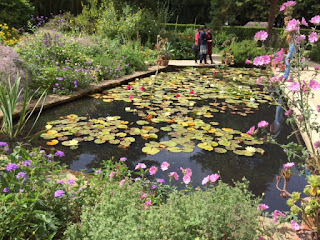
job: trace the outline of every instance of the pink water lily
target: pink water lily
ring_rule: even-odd
[[[156,173],[158,170],[158,168],[154,166],[152,166],[149,170],[150,175],[152,175],[156,174]]]
[[[130,85],[126,86],[126,88],[127,90],[131,90],[133,88],[131,87],[133,86]]]
[[[195,94],[195,91],[191,90],[190,93],[191,95]]]
[[[169,170],[167,169],[171,166],[170,165],[169,163],[165,161],[165,163],[164,161],[161,165],[162,172],[163,171]]]

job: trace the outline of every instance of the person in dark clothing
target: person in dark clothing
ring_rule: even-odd
[[[211,64],[215,64],[214,63],[212,59],[212,30],[210,29],[208,29],[207,34],[207,54],[209,57],[210,62],[211,60]]]
[[[200,30],[200,40],[199,38],[200,44],[200,65],[208,64],[207,63],[206,57],[207,53],[207,35],[205,31],[206,29],[205,27],[201,27]],[[204,64],[201,62],[204,61]]]

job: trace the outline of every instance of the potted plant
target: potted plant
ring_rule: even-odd
[[[156,46],[158,53],[158,57],[156,61],[157,65],[163,66],[167,66],[171,57],[173,51],[171,48],[171,44],[169,43],[167,38],[162,38],[159,34],[157,37],[157,42]]]

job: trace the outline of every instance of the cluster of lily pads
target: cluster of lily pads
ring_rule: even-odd
[[[121,148],[128,148],[135,141],[137,137],[141,137],[147,141],[142,149],[144,153],[154,155],[163,150],[174,152],[193,152],[196,147],[209,151],[220,153],[231,151],[239,155],[252,156],[257,152],[263,155],[264,149],[252,146],[264,144],[262,140],[257,139],[249,134],[234,129],[217,127],[220,123],[213,121],[214,115],[229,111],[233,114],[244,116],[258,110],[260,103],[272,103],[272,97],[256,86],[255,79],[266,73],[257,70],[254,72],[243,69],[225,69],[221,70],[213,69],[200,70],[196,69],[185,69],[177,73],[163,73],[134,81],[129,84],[114,88],[91,96],[101,99],[105,102],[110,103],[114,101],[124,101],[130,104],[123,110],[138,115],[142,119],[135,122],[131,122],[118,116],[109,116],[104,118],[92,119],[75,115],[69,115],[58,120],[52,121],[46,126],[47,132],[40,135],[44,138],[50,140],[47,145],[56,145],[60,141],[62,145],[77,148],[81,141],[93,141],[97,144],[109,143],[117,145]],[[159,141],[158,131],[165,131],[170,138],[166,141]]]

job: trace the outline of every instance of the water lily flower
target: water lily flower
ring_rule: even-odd
[[[255,129],[255,126],[252,126],[247,132],[247,134],[252,135]]]
[[[182,96],[180,94],[175,94],[177,95],[174,97],[178,98]]]
[[[206,185],[210,180],[210,176],[209,175],[202,180],[202,185]]]
[[[320,24],[320,15],[318,15],[313,17],[312,17],[310,21],[312,23],[316,25]]]
[[[191,95],[195,94],[195,91],[191,90],[190,93]]]
[[[129,98],[131,101],[134,97],[133,96],[129,96]]]
[[[179,179],[179,175],[175,172],[170,172],[169,175],[170,178],[175,178],[173,179],[178,180]]]
[[[158,168],[154,166],[152,166],[149,170],[150,175],[152,175],[156,174],[156,173],[158,170]]]
[[[258,128],[264,128],[268,126],[269,124],[267,121],[263,120],[264,121],[260,121],[258,124]]]
[[[294,162],[291,162],[287,163],[283,165],[284,169],[288,169],[292,168],[295,164]]]
[[[137,170],[141,168],[141,169],[145,169],[146,167],[147,166],[143,163],[138,163],[136,167],[135,166],[135,170]]]
[[[310,43],[314,43],[318,41],[318,34],[316,32],[312,32],[309,36],[308,38]]]
[[[141,92],[142,91],[145,91],[145,88],[144,87],[140,87]]]
[[[257,210],[264,210],[269,209],[269,206],[265,204],[262,203],[258,205],[260,206],[257,207]]]
[[[301,226],[294,220],[291,221],[291,225],[293,229],[293,230],[297,231],[301,229]]]
[[[256,148],[249,146],[248,145],[245,149],[246,151],[254,153],[256,152]]]
[[[130,86],[129,84],[126,88],[127,90],[131,90],[132,88],[131,84]]]
[[[62,190],[58,190],[54,193],[54,197],[61,198],[64,196],[65,196],[65,192]]]
[[[161,165],[162,172],[163,171],[169,170],[167,169],[171,166],[170,165],[169,163],[165,161],[165,163],[164,161]]]
[[[218,174],[213,174],[209,176],[211,182],[213,183],[217,181],[220,177],[220,175]]]

